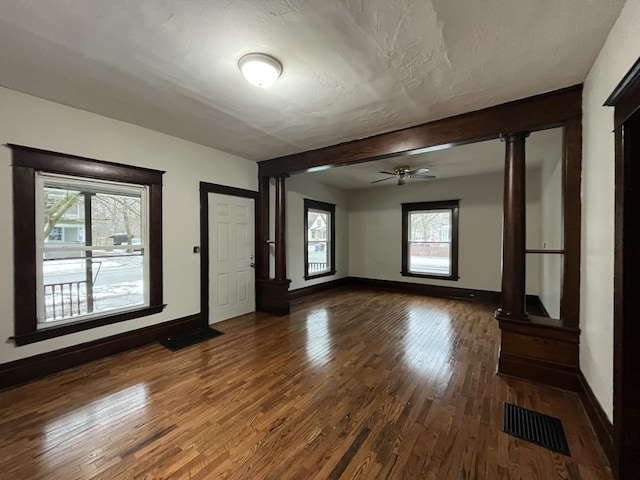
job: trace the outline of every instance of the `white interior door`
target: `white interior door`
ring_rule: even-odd
[[[208,196],[209,218],[209,318],[210,324],[255,311],[254,228],[254,199],[213,193]]]

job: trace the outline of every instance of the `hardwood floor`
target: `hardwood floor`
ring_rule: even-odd
[[[0,477],[13,479],[155,478],[230,479],[504,479],[611,479],[602,454],[575,394],[495,376],[499,333],[491,305],[343,287],[298,301],[287,318],[254,313],[215,325],[226,335],[174,353],[156,344],[107,359],[24,386],[0,393]],[[506,401],[562,419],[572,456],[568,458],[502,433],[502,403]]]

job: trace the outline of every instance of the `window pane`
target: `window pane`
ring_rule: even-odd
[[[141,198],[140,194],[95,192],[95,187],[89,185],[81,190],[58,184],[54,181],[46,181],[44,191],[44,229],[45,247],[68,247],[76,245],[126,246],[143,244],[143,219]],[[87,223],[85,217],[85,201],[91,201],[91,226],[92,237],[90,243],[86,237]]]
[[[84,245],[85,224],[84,219],[84,198],[78,190],[49,185],[45,185],[44,192],[44,239],[45,245],[59,247]]]
[[[125,308],[144,305],[143,268],[143,260],[141,256],[122,256],[100,259],[91,258],[81,259],[51,259],[43,261],[44,318],[40,321],[49,322],[72,318],[84,315],[97,314]]]
[[[146,188],[56,176],[44,176],[43,189],[44,242],[42,246],[42,283],[39,290],[44,297],[40,305],[39,324],[79,318],[114,311],[139,307],[146,305],[144,283],[145,276],[144,211],[142,200]],[[86,217],[87,206],[90,206],[91,218]]]
[[[318,273],[329,270],[329,259],[328,246],[327,242],[322,242],[308,241],[308,256],[309,274]]]
[[[434,210],[427,212],[412,212],[410,215],[410,224],[409,241],[446,242],[450,241],[451,210]]]
[[[92,230],[94,245],[107,245],[124,246],[142,244],[142,222],[141,201],[140,197],[128,196],[117,194],[105,194],[97,193],[93,199],[92,204]]]
[[[409,271],[416,273],[423,273],[439,275],[451,275],[450,243],[433,242],[425,243],[417,243],[410,243]]]
[[[409,272],[446,276],[451,274],[451,224],[452,214],[450,209],[445,210],[436,210],[411,212],[409,218],[409,249],[408,268]]]
[[[307,234],[308,241],[307,248],[308,274],[311,275],[325,272],[330,270],[329,245],[330,213],[326,212],[309,210],[307,221],[308,230]]]

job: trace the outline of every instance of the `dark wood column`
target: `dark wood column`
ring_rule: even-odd
[[[270,200],[270,177],[266,176],[259,177],[259,218],[257,222],[256,243],[256,278],[260,280],[270,279],[269,256],[269,250]]]
[[[527,319],[526,306],[525,277],[526,221],[525,150],[525,142],[529,132],[519,132],[502,137],[506,144],[504,194],[502,281],[502,304],[495,314],[497,318]]]
[[[285,315],[289,313],[289,285],[292,281],[286,278],[286,197],[285,180],[288,175],[283,174],[276,177],[275,200],[275,278],[269,278],[269,246],[268,242],[269,230],[269,211],[270,181],[268,176],[262,176],[260,181],[261,215],[260,229],[263,237],[261,252],[261,256],[258,260],[259,274],[256,284],[256,307],[258,311],[279,315]]]
[[[275,201],[275,279],[281,281],[286,279],[286,196],[285,181],[286,175],[281,175],[276,178]]]
[[[565,389],[574,390],[579,389],[578,370],[579,330],[563,326],[562,321],[528,315],[526,311],[526,290],[525,286],[526,270],[526,195],[525,142],[529,132],[519,132],[502,137],[506,143],[504,197],[502,279],[502,305],[496,312],[501,332],[501,340],[498,367],[498,373],[521,378]]]

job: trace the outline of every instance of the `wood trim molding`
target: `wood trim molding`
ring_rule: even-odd
[[[252,198],[257,200],[259,197],[259,192],[257,191],[239,188],[225,185],[209,183],[200,181],[200,190],[209,193],[214,193],[247,198]]]
[[[614,121],[614,129],[617,129],[636,112],[640,110],[640,57],[635,63],[606,100],[604,106],[615,106]]]
[[[73,155],[12,144],[6,145],[13,150],[12,165],[31,168],[44,171],[104,180],[113,180],[150,185],[162,185],[162,177],[165,171],[127,165]]]
[[[602,408],[591,388],[582,371],[578,373],[579,388],[578,393],[585,412],[591,423],[595,433],[610,464],[613,465],[615,460],[615,450],[613,438],[613,425]]]
[[[428,123],[408,128],[353,141],[259,162],[260,176],[276,176],[282,174],[302,173],[321,166],[340,166],[409,153],[425,152],[444,145],[452,146],[484,140],[499,138],[500,134],[519,131],[535,131],[560,126],[570,119],[581,118],[582,84],[563,89]]]
[[[163,310],[162,189],[163,171],[149,169],[27,147],[9,144],[12,151],[13,227],[14,245],[14,284],[21,287],[15,289],[14,326],[14,340],[17,345],[23,345],[101,326],[157,313]],[[143,308],[133,308],[121,313],[106,313],[98,318],[87,318],[67,324],[38,329],[37,307],[36,216],[36,176],[39,171],[79,177],[142,185],[148,187],[148,233],[149,305]]]
[[[210,257],[209,252],[209,219],[208,194],[213,193],[254,199],[254,218],[255,226],[254,230],[255,246],[254,252],[257,257],[260,246],[258,242],[261,231],[260,196],[259,192],[255,191],[228,186],[204,182],[200,182],[200,308],[201,326],[207,326],[209,321],[209,261]]]
[[[201,326],[200,314],[194,314],[186,317],[163,323],[76,345],[0,365],[0,389],[10,388],[39,379],[58,372],[161,340],[168,337]]]
[[[640,325],[636,319],[640,301],[637,292],[640,282],[638,275],[634,268],[640,260],[637,247],[640,236],[636,213],[640,205],[640,195],[635,187],[640,179],[640,171],[637,159],[640,154],[640,57],[631,69],[623,78],[604,104],[614,107],[615,171],[615,244],[614,267],[614,353],[613,384],[613,432],[614,456],[611,467],[619,479],[636,478],[640,467],[640,457],[637,453],[637,447],[640,442],[640,417],[637,413],[640,399],[640,385],[639,381],[640,358],[637,354],[637,346],[640,341]]]

